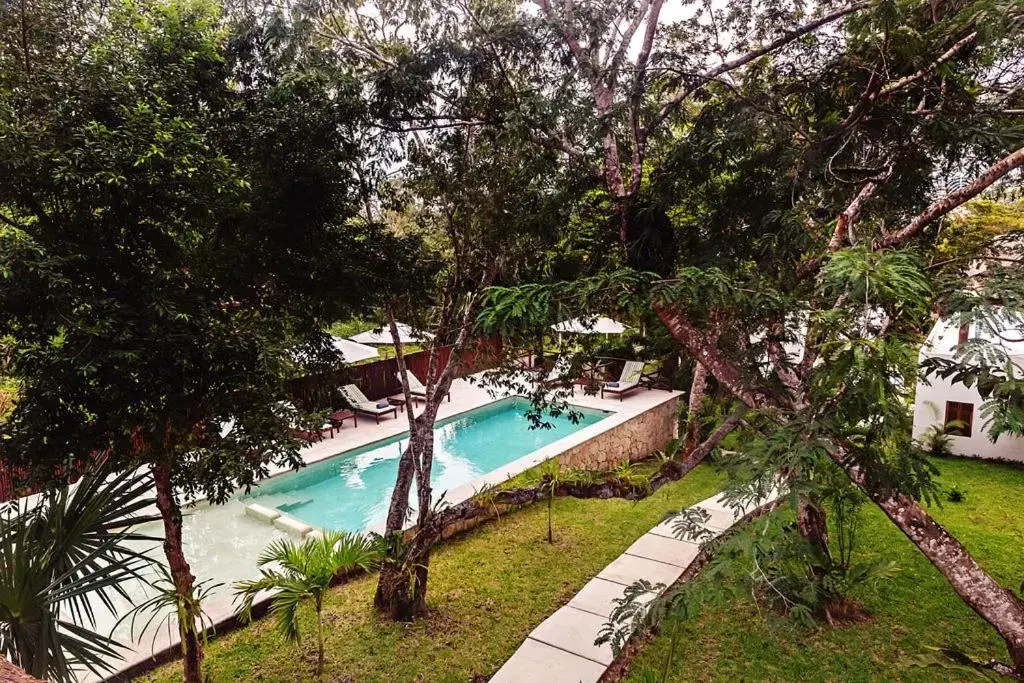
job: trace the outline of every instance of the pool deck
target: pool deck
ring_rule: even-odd
[[[500,483],[534,466],[681,395],[681,392],[641,388],[621,400],[616,397],[603,398],[586,394],[577,387],[569,403],[581,407],[612,411],[606,418],[558,440],[471,482],[447,491],[445,498],[451,505],[468,499],[484,487]],[[371,416],[359,416],[358,427],[346,420],[344,428],[335,431],[334,435],[303,449],[301,455],[307,465],[407,432],[409,426],[404,408],[400,408],[396,417],[384,418],[377,424]],[[445,400],[439,408],[437,420],[443,420],[511,396],[515,392],[495,393],[467,379],[456,379],[451,386],[451,400]],[[168,633],[166,627],[154,636],[149,632],[136,646],[125,653],[125,660],[115,665],[117,672],[121,672],[169,649],[178,647],[177,633]],[[229,593],[218,593],[203,602],[207,616],[213,624],[224,624],[234,616],[235,608]],[[202,501],[186,510],[186,514],[205,515],[202,509],[210,507]],[[293,471],[287,468],[271,468],[271,477]],[[269,542],[277,531],[267,523],[265,540]],[[422,402],[414,402],[414,409],[418,415],[423,407]],[[202,569],[198,567],[193,570],[201,581]],[[115,673],[107,680],[124,680]],[[84,676],[83,681],[100,680],[92,676]],[[240,504],[237,514],[244,516]],[[379,527],[368,531],[383,531]]]

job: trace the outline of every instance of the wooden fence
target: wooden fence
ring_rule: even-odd
[[[389,359],[347,367],[334,372],[288,380],[286,388],[296,402],[309,410],[342,407],[337,388],[345,384],[356,384],[369,399],[374,400],[401,393],[397,360]],[[458,377],[496,367],[500,361],[502,345],[499,337],[474,340],[463,349],[457,372]],[[405,359],[408,370],[426,383],[430,351],[421,351],[407,355]],[[452,352],[451,345],[438,348],[438,370],[446,365]]]

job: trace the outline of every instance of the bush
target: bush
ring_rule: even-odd
[[[952,448],[952,438],[943,428],[938,425],[934,425],[925,431],[918,443],[920,449],[929,456],[948,456],[953,455]]]
[[[954,483],[947,491],[947,498],[950,502],[957,503],[965,502],[966,498],[967,492],[958,485]]]

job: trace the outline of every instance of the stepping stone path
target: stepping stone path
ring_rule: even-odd
[[[671,587],[699,554],[699,543],[681,540],[673,532],[674,518],[661,523],[642,536],[591,580],[565,605],[536,627],[520,647],[491,679],[489,683],[516,683],[539,681],[547,683],[596,683],[615,659],[609,644],[598,646],[594,644],[600,629],[607,621],[615,606],[615,600],[623,597],[626,588],[641,579]],[[714,537],[720,536],[750,510],[775,499],[778,494],[774,493],[759,504],[751,504],[739,514],[723,503],[721,494],[705,500],[694,506],[707,512],[710,518],[702,525]],[[656,597],[651,593],[648,602]]]

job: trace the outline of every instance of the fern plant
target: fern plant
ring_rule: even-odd
[[[646,474],[639,471],[633,463],[626,461],[621,464],[611,471],[612,477],[625,487],[638,491],[650,491],[650,477]]]

